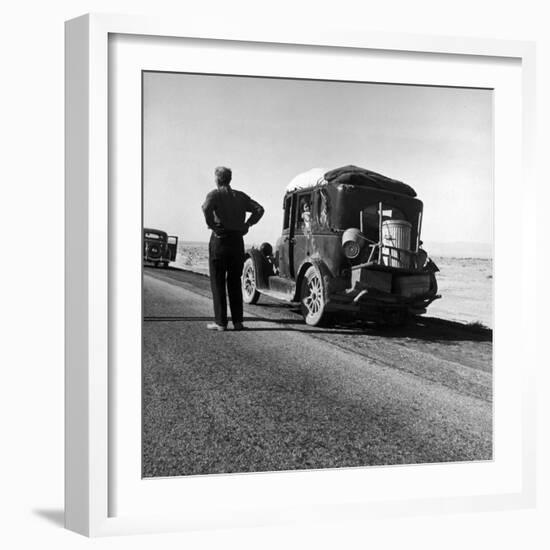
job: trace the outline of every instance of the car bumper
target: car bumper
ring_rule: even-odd
[[[441,295],[431,292],[413,296],[404,296],[396,294],[387,293],[370,289],[362,289],[337,294],[329,298],[327,305],[327,309],[333,311],[354,311],[358,313],[371,313],[375,316],[385,311],[398,310],[406,310],[411,314],[416,315],[425,313],[428,306],[434,301],[442,297]]]

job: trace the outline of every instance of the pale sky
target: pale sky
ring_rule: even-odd
[[[266,214],[245,238],[249,243],[274,242],[281,232],[283,194],[288,183],[297,174],[319,166],[330,169],[349,164],[357,165],[405,182],[413,187],[424,204],[423,241],[492,243],[493,179],[493,150],[492,92],[487,90],[276,79],[161,73],[145,73],[143,94],[144,108],[144,225],[178,235],[183,240],[206,241],[210,238],[200,209],[206,195],[214,186],[214,168],[220,165],[229,166],[233,172],[232,186],[245,192],[265,207]]]

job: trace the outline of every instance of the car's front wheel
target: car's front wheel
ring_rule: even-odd
[[[261,294],[257,291],[257,281],[255,265],[252,258],[247,258],[243,267],[242,280],[242,287],[243,301],[248,304],[256,304]]]
[[[306,324],[313,326],[320,325],[327,317],[326,310],[325,287],[322,275],[318,268],[314,266],[310,266],[307,270],[302,281],[300,297],[301,308]]]

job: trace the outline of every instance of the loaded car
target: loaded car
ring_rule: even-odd
[[[330,319],[334,313],[345,313],[365,319],[390,324],[403,324],[409,316],[425,313],[430,303],[439,298],[435,273],[439,270],[423,249],[420,237],[423,211],[423,205],[413,188],[404,183],[356,166],[347,166],[328,171],[315,169],[295,177],[288,186],[283,201],[283,229],[274,249],[269,242],[247,250],[242,275],[243,300],[254,305],[262,294],[299,304],[306,323],[317,326]]]
[[[143,228],[143,260],[152,263],[156,266],[168,267],[169,263],[175,261],[177,252],[178,236],[170,236],[165,232],[157,229]]]

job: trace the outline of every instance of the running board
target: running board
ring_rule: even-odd
[[[294,293],[290,294],[264,289],[258,289],[258,292],[263,295],[279,300],[287,302],[293,302],[292,298],[294,297]]]
[[[292,301],[295,294],[296,285],[295,282],[286,278],[278,276],[270,276],[268,279],[268,288],[258,288],[257,290],[261,293],[279,300],[288,301]]]

